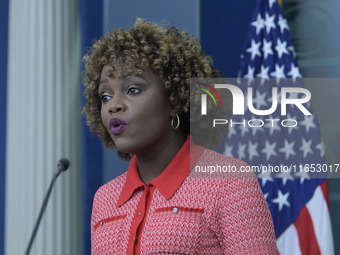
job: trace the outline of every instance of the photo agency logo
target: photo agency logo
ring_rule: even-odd
[[[215,89],[211,86],[202,82],[198,82],[198,84],[199,84],[206,87],[206,88],[199,87],[199,89],[205,92],[206,94],[202,94],[201,97],[201,114],[206,116],[207,112],[207,93],[210,96],[213,101],[216,107],[217,105],[217,103],[214,97],[208,89],[209,89],[215,94],[219,101],[221,106],[223,106],[222,101],[219,95]]]
[[[298,119],[289,116],[288,106],[292,108],[296,107],[303,116],[308,116],[312,115],[306,106],[309,102],[311,98],[311,93],[307,88],[290,86],[284,87],[277,86],[270,84],[271,89],[268,89],[269,92],[267,98],[263,98],[260,100],[267,102],[271,101],[271,105],[265,109],[261,109],[253,104],[263,106],[268,104],[259,102],[253,87],[249,87],[245,88],[246,96],[240,87],[232,84],[215,83],[213,86],[203,82],[196,82],[200,85],[199,89],[206,93],[201,94],[201,115],[208,115],[208,102],[207,95],[209,95],[215,106],[219,106],[215,97],[217,98],[221,106],[223,105],[220,95],[216,90],[226,90],[231,94],[232,100],[232,117],[228,119],[226,118],[212,118],[212,127],[216,127],[218,125],[228,125],[232,127],[236,125],[247,126],[251,128],[257,128],[262,127],[268,123],[273,127],[277,124],[279,124],[283,127],[294,127],[298,126]],[[256,118],[245,118],[251,116]],[[275,115],[275,118],[271,117],[272,115]],[[246,114],[247,110],[250,111]]]

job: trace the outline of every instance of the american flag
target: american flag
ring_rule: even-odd
[[[279,253],[292,255],[299,254],[334,254],[332,235],[328,202],[327,181],[321,178],[312,178],[306,171],[298,172],[283,175],[280,173],[276,176],[285,178],[274,178],[273,174],[262,173],[257,176],[273,218]],[[224,150],[226,155],[235,157],[245,161],[254,166],[268,165],[277,166],[297,166],[308,163],[324,163],[325,150],[320,134],[317,121],[314,115],[306,116],[294,105],[287,105],[287,116],[281,116],[280,106],[279,104],[277,110],[269,116],[256,116],[246,109],[245,115],[231,115],[230,117],[236,123],[241,123],[245,119],[246,123],[244,126],[240,124],[231,126]],[[242,62],[239,76],[247,80],[242,79],[240,86],[246,96],[248,87],[253,87],[253,105],[255,109],[269,109],[272,103],[271,98],[272,92],[271,81],[275,80],[276,87],[288,86],[298,80],[301,76],[296,60],[287,22],[283,16],[280,6],[276,0],[258,0],[254,15],[252,19],[244,51],[241,57]],[[295,127],[285,127],[281,124],[284,119],[294,119],[298,123]],[[252,118],[259,120],[252,122],[253,126],[264,124],[261,128],[250,127],[246,122]],[[301,98],[301,93],[288,93],[288,98]],[[312,113],[309,103],[304,106]],[[280,93],[278,93],[278,102],[280,105]],[[268,119],[277,119],[280,121],[268,121]],[[284,122],[288,125],[293,126],[293,123]],[[294,87],[303,86],[294,84]],[[292,78],[288,83],[287,78]]]

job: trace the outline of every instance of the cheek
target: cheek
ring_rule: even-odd
[[[104,125],[107,130],[108,128],[108,121],[106,113],[105,115],[105,111],[104,107],[101,107],[101,118],[102,122]]]
[[[147,103],[148,107],[147,107],[149,111],[156,115],[161,116],[170,116],[171,107],[167,104],[166,100],[164,97],[163,99],[159,97],[159,98],[151,100],[150,99]]]
[[[168,124],[168,122],[170,114],[167,107],[163,106],[165,105],[155,103],[155,105],[154,106],[147,109],[146,110],[151,118],[148,118],[153,121],[151,122],[155,122],[159,125],[161,125],[163,126]]]

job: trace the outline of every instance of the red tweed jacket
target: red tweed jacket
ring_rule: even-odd
[[[246,164],[239,160],[225,156],[199,146],[192,146],[190,165],[189,141],[187,141],[169,165],[161,175],[146,185],[139,180],[136,158],[132,159],[128,171],[101,187],[97,192],[94,199],[91,224],[91,232],[92,254],[238,254],[257,254],[261,255],[270,254],[278,254],[272,220],[267,204],[263,196],[257,180],[254,176],[221,178],[216,177],[212,178],[208,173],[197,173],[198,166],[235,166],[239,169]]]

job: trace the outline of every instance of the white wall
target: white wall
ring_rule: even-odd
[[[10,11],[8,81],[7,134],[6,208],[5,253],[9,255],[16,254],[24,254],[28,242],[41,205],[56,166],[56,162],[62,157],[69,157],[71,164],[70,169],[59,177],[53,191],[35,240],[31,254],[43,255],[64,254],[81,254],[81,194],[80,153],[80,32],[78,0],[33,0],[29,1],[21,0],[10,0]]]

